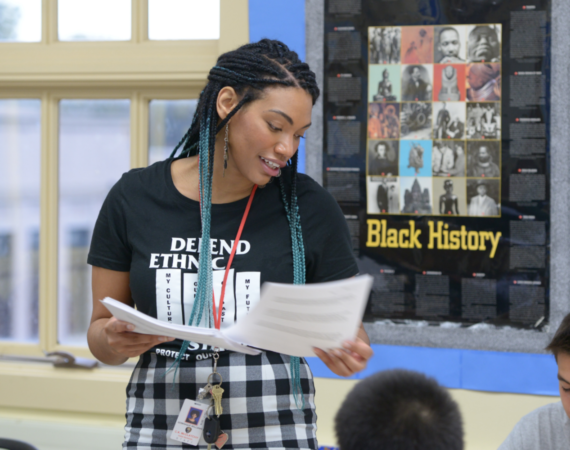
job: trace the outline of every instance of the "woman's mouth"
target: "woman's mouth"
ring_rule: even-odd
[[[269,175],[273,177],[278,176],[280,169],[280,165],[269,160],[263,157],[260,157],[261,160],[263,164],[264,169]]]

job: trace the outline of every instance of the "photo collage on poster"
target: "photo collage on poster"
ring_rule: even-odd
[[[473,25],[369,27],[369,68],[367,142],[367,214],[395,214],[500,217],[501,147],[501,50],[502,30],[500,24]]]

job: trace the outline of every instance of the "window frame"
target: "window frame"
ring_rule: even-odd
[[[57,317],[58,285],[58,235],[59,101],[63,99],[130,99],[130,168],[145,167],[148,163],[149,125],[149,101],[155,100],[197,99],[206,82],[207,74],[220,54],[249,41],[248,0],[220,0],[220,39],[199,41],[149,41],[148,36],[148,0],[132,0],[132,35],[130,41],[88,42],[60,42],[57,38],[57,0],[42,0],[42,41],[37,43],[0,42],[0,60],[11,62],[0,67],[0,99],[41,99],[41,147],[39,279],[39,297],[38,342],[32,343],[0,340],[0,355],[43,357],[45,352],[66,351],[78,357],[94,358],[87,347],[62,345],[58,343]],[[103,367],[89,372],[57,369],[42,363],[11,362],[0,358],[0,407],[17,407],[92,412],[94,403],[98,412],[108,414],[124,414],[124,402],[117,411],[117,402],[105,407],[108,395],[101,396],[101,391],[92,387],[93,380],[108,387],[113,395],[124,399],[124,389],[132,367],[118,368]],[[21,379],[32,381],[34,388],[25,392],[20,389]],[[56,390],[61,400],[54,405],[53,398],[38,393]],[[58,382],[63,377],[67,383]],[[68,392],[66,386],[74,387]]]

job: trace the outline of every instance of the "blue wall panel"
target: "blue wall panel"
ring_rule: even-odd
[[[297,52],[302,60],[305,61],[305,0],[249,0],[249,30],[250,42],[254,42],[263,38],[267,38],[279,40],[285,43],[288,47]],[[299,154],[298,158],[299,162],[298,171],[304,173],[305,171],[305,143],[302,139],[298,149]]]
[[[394,346],[373,344],[374,355],[365,371],[350,378],[360,379],[379,371],[397,368],[419,371],[435,378],[443,385],[449,388],[512,393],[558,396],[557,367],[553,355],[482,351],[416,347]],[[332,373],[318,358],[306,358],[315,376],[327,378],[341,378]]]

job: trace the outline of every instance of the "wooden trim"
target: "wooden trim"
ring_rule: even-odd
[[[144,99],[138,91],[131,97],[131,168],[144,167],[148,166],[148,135],[149,131],[148,118],[148,100]]]
[[[41,348],[47,351],[52,351],[57,344],[57,283],[58,239],[58,171],[59,158],[58,145],[58,109],[57,100],[47,92],[42,95],[41,114],[41,160],[40,227],[40,240],[39,251],[40,255],[39,294],[39,335]]]
[[[220,38],[218,42],[218,55],[228,51],[233,50],[249,42],[249,17],[248,0],[220,0]]]
[[[132,22],[132,42],[137,43],[148,41],[148,0],[131,0],[132,4],[131,12]]]
[[[22,363],[0,362],[0,408],[23,408],[37,410],[50,410],[104,414],[124,414],[126,394],[125,390],[133,368],[102,368],[90,370],[55,368],[48,364],[36,363]]]

